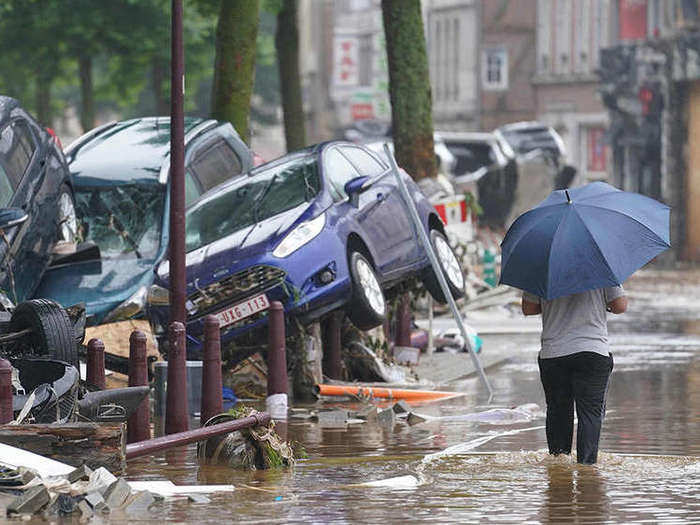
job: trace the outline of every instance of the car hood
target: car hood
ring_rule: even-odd
[[[52,299],[65,306],[81,302],[85,303],[88,316],[94,316],[97,323],[113,309],[132,295],[141,287],[151,285],[155,276],[153,272],[154,264],[153,260],[128,259],[105,259],[100,261],[91,261],[68,264],[48,269],[44,276],[34,296]]]
[[[205,282],[225,276],[228,270],[238,262],[265,252],[271,252],[282,239],[287,234],[299,223],[315,214],[313,210],[317,207],[312,203],[305,203],[254,225],[245,228],[187,254],[186,262],[188,287],[192,286],[195,278],[199,279]],[[169,263],[165,261],[158,267],[158,283],[167,284],[169,277]]]

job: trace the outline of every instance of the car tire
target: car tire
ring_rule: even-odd
[[[19,345],[25,354],[51,357],[68,363],[78,368],[79,364],[76,339],[73,326],[65,310],[56,302],[46,299],[34,299],[19,304],[11,315],[10,328],[12,333],[31,328],[31,332],[20,341]]]
[[[444,235],[439,230],[433,229],[430,232],[430,241],[447,281],[451,294],[454,299],[458,299],[464,296],[464,288],[465,282],[460,263],[452,248]],[[426,269],[423,284],[435,301],[441,304],[446,304],[448,301],[444,294],[432,265],[429,265]]]
[[[386,316],[386,305],[385,298],[375,271],[370,262],[360,252],[352,252],[349,257],[349,267],[352,284],[352,295],[346,311],[352,323],[360,330],[369,330],[382,324]]]
[[[77,234],[77,217],[73,193],[67,184],[63,184],[57,201],[58,214],[57,221],[57,242],[75,243]]]

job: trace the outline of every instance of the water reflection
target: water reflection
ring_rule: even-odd
[[[606,488],[605,482],[596,466],[572,464],[551,464],[546,466],[547,486],[541,512],[542,521],[549,523],[599,522],[608,520],[610,515],[610,501]]]

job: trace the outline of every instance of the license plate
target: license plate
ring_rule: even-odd
[[[269,308],[269,301],[265,294],[260,294],[228,308],[216,314],[221,327],[227,326],[261,311],[265,310]]]

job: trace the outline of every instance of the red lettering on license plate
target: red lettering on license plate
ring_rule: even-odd
[[[261,311],[265,310],[269,308],[269,301],[265,294],[261,294],[245,301],[232,306],[216,314],[221,327],[227,326]]]

